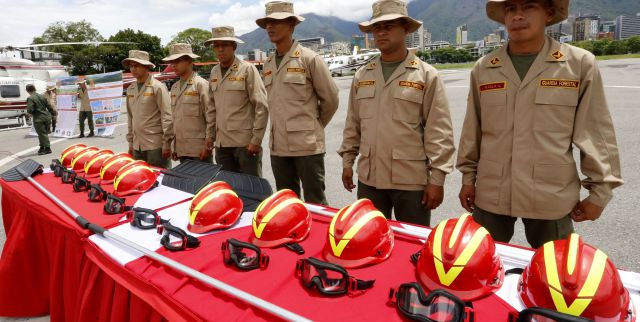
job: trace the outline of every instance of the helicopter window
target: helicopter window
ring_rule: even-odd
[[[18,98],[20,97],[20,93],[19,86],[17,85],[0,85],[0,96],[3,98]]]

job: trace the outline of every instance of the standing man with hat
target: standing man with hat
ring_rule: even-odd
[[[392,210],[398,220],[423,225],[430,225],[430,210],[438,207],[443,202],[445,177],[453,170],[453,158],[454,154],[453,133],[448,103],[438,71],[408,51],[405,44],[405,36],[415,31],[423,24],[407,15],[407,2],[400,0],[378,0],[373,5],[373,15],[371,20],[358,24],[363,33],[372,33],[377,47],[382,55],[357,71],[352,83],[342,145],[338,152],[343,158],[343,185],[349,191],[356,187],[353,181],[353,167],[356,157],[360,155],[357,168],[358,178],[357,192],[358,198],[369,198],[378,209],[390,218]]]
[[[460,200],[464,208],[473,212],[474,220],[486,227],[496,241],[509,242],[514,232],[514,224],[518,217],[523,219],[527,241],[536,249],[551,240],[563,239],[573,232],[573,221],[597,220],[612,197],[612,190],[622,184],[619,157],[614,128],[605,97],[602,80],[595,58],[591,53],[567,44],[561,44],[545,35],[545,27],[565,20],[568,16],[569,0],[488,0],[486,8],[489,18],[506,26],[510,42],[499,50],[478,60],[471,73],[471,81],[467,112],[461,136],[457,167],[463,174],[463,186],[460,192]],[[585,179],[580,181],[573,155],[573,145],[580,149],[580,167]],[[580,201],[580,184],[590,192],[587,198]]]
[[[173,159],[182,162],[186,160],[199,160],[212,163],[212,148],[214,125],[209,114],[213,112],[210,106],[208,82],[193,71],[193,60],[200,57],[192,52],[191,45],[183,43],[169,44],[170,55],[162,60],[170,63],[179,79],[171,88],[171,104],[172,126],[175,137],[173,144]]]
[[[50,104],[52,108],[52,123],[51,121],[52,128],[52,132],[55,132],[57,120],[57,101],[56,86],[54,85],[48,85],[46,91],[44,95]]]
[[[79,87],[78,92],[78,97],[81,103],[79,111],[79,118],[80,138],[85,138],[84,132],[85,126],[84,122],[87,120],[90,132],[87,137],[94,137],[94,124],[92,110],[90,103],[86,82],[87,81],[83,80],[78,83]]]
[[[45,96],[37,93],[34,85],[29,83],[26,87],[26,91],[30,95],[27,99],[27,113],[33,116],[33,126],[38,136],[40,148],[38,151],[38,155],[43,155],[52,153],[48,136],[51,128],[51,116],[53,112],[53,108],[45,97]]]
[[[278,190],[288,188],[300,195],[300,182],[304,193],[306,203],[327,204],[325,193],[325,179],[324,157],[326,150],[324,129],[330,121],[338,108],[338,90],[324,61],[321,56],[293,40],[293,33],[296,25],[305,19],[294,14],[293,3],[281,1],[266,2],[266,16],[256,20],[257,25],[266,30],[271,42],[275,45],[276,51],[267,61],[264,66],[264,81],[268,94],[268,100],[271,123],[270,135],[271,163]]]
[[[248,174],[256,176],[262,176],[262,150],[261,145],[268,121],[267,96],[266,89],[258,71],[255,66],[236,57],[235,52],[237,45],[244,42],[236,37],[232,26],[223,26],[211,29],[213,37],[205,42],[205,46],[212,45],[220,64],[212,68],[210,79],[210,95],[212,103],[215,131],[216,162],[222,166],[224,170]]]
[[[127,88],[126,102],[128,118],[128,127],[127,140],[129,144],[129,151],[135,159],[143,160],[156,167],[170,168],[171,144],[174,138],[171,109],[171,100],[166,86],[151,76],[149,71],[156,66],[149,61],[149,55],[146,51],[130,50],[129,57],[123,60],[123,65],[130,70],[136,81]]]

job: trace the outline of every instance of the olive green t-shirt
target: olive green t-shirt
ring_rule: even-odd
[[[280,56],[276,55],[275,61],[276,63],[276,65],[279,69],[279,66],[282,61],[284,57],[284,55]]]
[[[404,58],[403,60],[396,62],[382,62],[381,60],[381,66],[385,83],[388,79],[393,73],[404,61]]]
[[[221,65],[221,73],[222,77],[224,77],[229,69],[231,67],[222,67]]]
[[[537,58],[538,54],[517,55],[513,54],[509,54],[514,67],[522,81],[525,77],[536,58]]]

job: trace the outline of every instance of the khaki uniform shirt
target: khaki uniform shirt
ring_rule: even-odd
[[[52,116],[57,116],[57,94],[54,92],[48,91],[43,94],[50,104],[52,108]]]
[[[139,92],[137,82],[133,82],[127,89],[126,103],[128,118],[128,127],[127,140],[132,147],[136,150],[148,151],[157,149],[170,150],[174,136],[172,124],[171,102],[167,86],[149,75],[149,77]]]
[[[457,167],[463,174],[463,184],[476,186],[475,204],[482,209],[494,213],[519,217],[552,220],[566,216],[579,201],[581,183],[574,160],[572,144],[581,150],[581,171],[586,177],[581,184],[589,191],[589,201],[603,208],[612,199],[612,189],[622,184],[618,151],[612,120],[606,102],[602,80],[593,55],[584,50],[565,44],[561,44],[547,37],[545,44],[524,79],[520,80],[509,57],[506,46],[478,61],[472,71],[467,112],[461,136]]]
[[[216,66],[211,70],[210,83],[210,96],[213,113],[213,123],[215,127],[215,147],[246,147],[251,143],[260,147],[265,133],[268,121],[267,94],[264,84],[256,67],[249,63],[236,58],[226,74],[222,76],[220,64]]]
[[[421,61],[414,54],[409,54],[404,61],[385,82],[379,57],[358,70],[352,83],[342,145],[338,153],[343,157],[343,167],[351,168],[359,153],[357,172],[359,181],[379,189],[415,190],[423,190],[427,184],[444,185],[446,175],[452,171],[454,154],[453,133],[448,103],[443,84],[437,71],[429,65]]]
[[[78,90],[78,96],[80,100],[80,107],[79,111],[88,112],[88,111],[92,111],[90,103],[90,101],[88,93],[88,88],[84,92],[81,88],[79,89]]]
[[[278,68],[274,53],[264,65],[264,81],[268,94],[268,103],[271,123],[270,134],[270,144],[271,154],[275,156],[304,156],[320,154],[325,152],[325,136],[324,129],[338,109],[338,90],[322,57],[311,50],[303,47],[296,40]]]
[[[173,131],[175,135],[174,146],[172,151],[176,153],[178,157],[199,157],[205,146],[205,138],[213,138],[213,123],[208,122],[207,113],[211,113],[211,107],[209,97],[209,87],[207,81],[193,72],[192,76],[181,84],[177,82],[171,87],[171,113],[173,121]]]

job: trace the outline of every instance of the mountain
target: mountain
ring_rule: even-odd
[[[468,39],[473,40],[481,39],[500,25],[486,18],[485,9],[486,0],[412,0],[408,6],[409,15],[424,22],[424,26],[431,32],[433,40],[446,40],[451,42],[455,41],[455,30],[458,25],[467,24],[469,32]],[[346,21],[336,17],[327,17],[314,14],[306,14],[304,22],[297,26],[294,36],[298,39],[322,36],[327,44],[336,41],[350,41],[352,36],[360,33],[355,22]],[[640,11],[640,1],[636,0],[572,0],[570,6],[571,16],[577,16],[581,14],[599,14],[602,20],[614,20],[617,15],[634,15]],[[238,48],[238,52],[243,53],[255,48],[266,50],[272,47],[264,30],[257,29],[239,37],[246,42]]]

